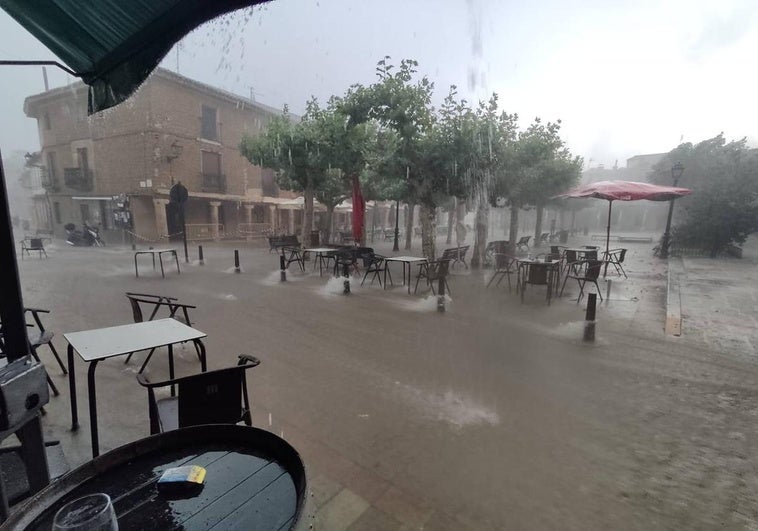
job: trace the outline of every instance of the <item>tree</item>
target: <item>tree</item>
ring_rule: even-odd
[[[304,196],[304,211],[302,231],[302,241],[308,241],[313,224],[314,191],[323,179],[326,169],[320,154],[318,120],[321,111],[315,97],[307,103],[306,112],[300,121],[294,122],[286,107],[281,116],[274,117],[268,124],[266,130],[260,135],[254,138],[247,135],[243,136],[240,145],[240,151],[251,163],[274,169],[277,173],[278,184],[284,189],[302,192]]]
[[[350,123],[359,124],[375,120],[381,128],[393,130],[396,135],[387,135],[393,140],[385,145],[394,149],[387,162],[394,170],[385,178],[406,181],[392,186],[395,190],[402,191],[409,206],[420,204],[422,208],[422,247],[424,255],[431,259],[434,257],[434,211],[437,205],[438,177],[430,168],[433,145],[429,137],[435,119],[431,103],[433,84],[425,76],[414,82],[418,62],[411,60],[402,60],[399,69],[388,63],[389,57],[385,57],[377,65],[378,81],[368,87],[357,85],[350,88],[342,103],[342,109],[350,118]],[[402,167],[406,168],[404,172],[398,171]]]
[[[511,212],[510,232],[509,237],[511,251],[515,253],[515,244],[518,238],[518,211],[525,206],[532,205],[537,207],[537,220],[536,233],[541,231],[541,218],[545,203],[553,196],[570,187],[578,181],[581,172],[582,162],[581,157],[572,157],[559,135],[561,121],[544,123],[537,117],[534,122],[525,130],[520,132],[516,141],[508,151],[505,175],[499,175],[498,183],[499,195],[505,198],[509,204]]]
[[[748,236],[758,228],[758,156],[748,148],[745,139],[728,142],[720,135],[696,144],[688,143],[682,144],[667,154],[650,172],[648,180],[657,184],[672,185],[671,167],[677,162],[681,162],[685,171],[678,185],[692,189],[693,193],[689,196],[676,200],[675,227],[673,231],[673,240],[677,245],[705,249],[712,258],[724,251],[729,244],[743,244]]]

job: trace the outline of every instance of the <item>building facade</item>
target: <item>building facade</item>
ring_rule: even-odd
[[[25,115],[37,120],[41,149],[38,158],[54,233],[62,237],[66,223],[100,225],[104,234],[112,239],[121,239],[125,233],[121,222],[128,219],[120,209],[127,205],[131,224],[129,230],[139,239],[154,241],[181,236],[179,208],[168,200],[172,184],[180,182],[190,191],[185,210],[188,239],[214,239],[243,236],[271,229],[294,227],[298,212],[276,206],[294,196],[279,191],[272,171],[255,166],[239,153],[239,144],[244,134],[255,135],[264,129],[269,120],[282,111],[159,68],[128,101],[110,110],[87,116],[87,87],[81,82],[28,97],[24,104]]]

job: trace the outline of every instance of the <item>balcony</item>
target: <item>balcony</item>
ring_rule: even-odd
[[[39,167],[40,173],[39,175],[41,187],[50,192],[60,192],[60,187],[58,177],[51,175],[48,169],[43,167]]]
[[[87,169],[76,167],[72,168],[64,168],[64,183],[66,187],[79,191],[85,192],[88,191],[92,191],[93,187],[93,173]]]
[[[210,174],[201,174],[201,192],[226,193],[226,176],[222,174],[218,175]]]

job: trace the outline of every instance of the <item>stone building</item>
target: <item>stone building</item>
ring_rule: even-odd
[[[91,116],[87,115],[87,88],[82,82],[27,97],[24,104],[25,115],[37,119],[41,149],[39,155],[55,234],[62,237],[66,223],[99,224],[107,238],[121,240],[123,232],[118,226],[119,210],[127,197],[133,225],[131,230],[140,238],[153,241],[175,236],[181,231],[177,207],[169,201],[169,191],[173,183],[180,182],[190,191],[185,213],[189,239],[214,239],[243,236],[281,227],[285,230],[296,227],[298,211],[276,207],[294,196],[278,191],[272,171],[251,164],[239,153],[238,146],[243,134],[258,134],[270,119],[282,111],[159,68],[128,101],[113,109]]]

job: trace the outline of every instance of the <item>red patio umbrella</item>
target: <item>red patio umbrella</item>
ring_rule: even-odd
[[[606,246],[606,252],[609,252],[609,245],[612,203],[616,201],[634,201],[638,200],[667,201],[691,194],[691,190],[685,188],[655,185],[648,183],[628,181],[601,181],[576,188],[555,197],[558,198],[596,198],[608,200],[609,204]]]
[[[353,237],[355,241],[361,241],[362,237],[364,221],[365,202],[360,187],[360,183],[358,177],[353,177],[352,196],[352,227]]]

